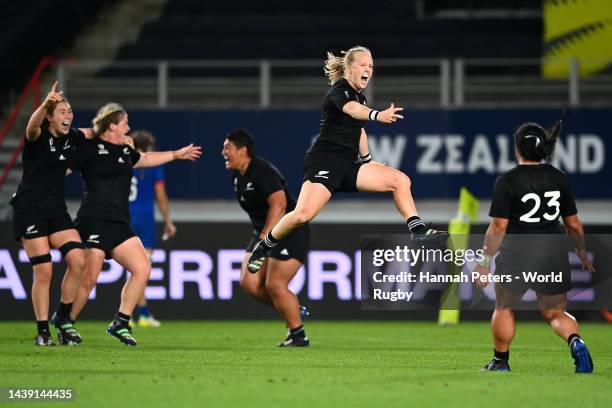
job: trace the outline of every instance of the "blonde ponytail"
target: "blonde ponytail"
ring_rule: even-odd
[[[331,52],[327,52],[327,59],[324,66],[324,74],[328,77],[330,86],[336,82],[344,77],[345,69],[353,62],[355,53],[360,52],[366,52],[371,53],[368,48],[361,46],[355,46],[345,51],[341,51],[342,56],[334,56]]]

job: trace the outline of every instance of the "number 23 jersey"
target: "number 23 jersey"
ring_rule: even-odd
[[[578,213],[568,177],[565,173],[548,164],[540,164],[538,165],[519,165],[498,177],[495,183],[489,216],[509,219],[507,234],[524,234],[528,233],[547,234],[560,233],[559,216],[567,217]]]

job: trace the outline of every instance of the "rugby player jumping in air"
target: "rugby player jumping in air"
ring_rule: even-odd
[[[367,135],[363,127],[367,120],[391,124],[404,117],[400,113],[403,109],[391,105],[386,110],[378,111],[368,107],[362,91],[366,88],[374,72],[372,55],[366,47],[357,46],[343,52],[343,58],[329,53],[325,66],[325,72],[331,85],[323,100],[320,134],[305,155],[303,182],[295,209],[285,214],[272,230],[254,248],[247,265],[250,272],[255,273],[262,267],[266,254],[295,229],[311,221],[323,208],[335,192],[391,192],[398,211],[408,226],[414,241],[444,241],[449,234],[427,227],[419,216],[411,192],[411,182],[409,177],[400,171],[372,160],[369,150]]]

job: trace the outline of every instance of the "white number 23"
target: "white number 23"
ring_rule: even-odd
[[[524,195],[520,200],[524,203],[530,200],[534,200],[534,206],[530,211],[520,217],[520,220],[527,223],[535,223],[540,222],[540,217],[532,217],[539,209],[541,204],[541,200],[540,196],[534,193],[529,193]],[[560,213],[560,202],[558,201],[561,195],[559,191],[549,191],[544,193],[544,198],[550,198],[547,203],[548,207],[554,208],[554,214],[544,213],[543,216],[547,221],[552,221],[558,218]]]

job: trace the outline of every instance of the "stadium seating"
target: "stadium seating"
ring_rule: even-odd
[[[356,44],[363,44],[374,50],[376,58],[499,57],[540,57],[542,24],[539,16],[508,19],[490,18],[468,19],[434,19],[434,12],[456,2],[426,1],[428,14],[423,18],[417,18],[414,1],[392,1],[389,7],[372,8],[372,3],[364,0],[331,2],[322,10],[307,9],[300,3],[282,2],[278,0],[256,3],[239,0],[230,3],[189,0],[170,0],[160,19],[145,26],[137,42],[123,47],[119,55],[120,60],[188,59],[252,59],[263,58],[292,59],[322,58],[323,50],[341,50]],[[519,9],[525,5],[534,5],[533,0],[499,2],[513,9]],[[477,8],[486,2],[464,1],[467,6]]]
[[[15,92],[23,86],[34,70],[39,60],[45,56],[53,56],[70,47],[73,43],[78,33],[95,19],[98,12],[102,7],[111,5],[117,0],[65,0],[60,3],[41,0],[34,0],[26,2],[14,1],[1,2],[0,7],[0,22],[3,28],[0,37],[0,54],[3,58],[0,68],[0,77],[7,79],[0,84],[1,106],[9,102],[6,92],[11,90]]]

